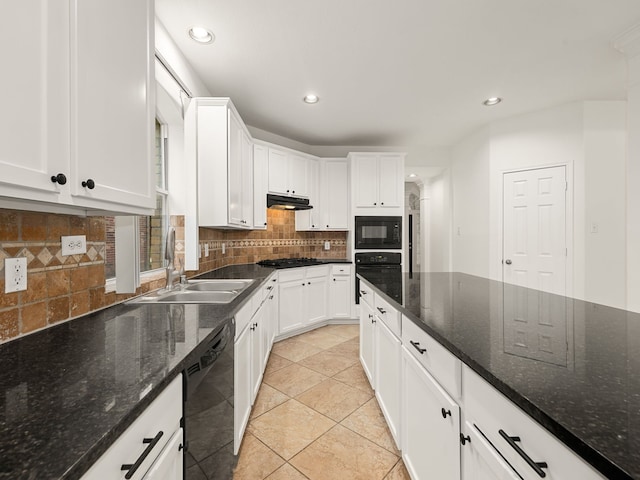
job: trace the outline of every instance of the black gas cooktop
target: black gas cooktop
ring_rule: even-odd
[[[279,269],[284,268],[289,268],[305,266],[319,265],[323,263],[319,260],[314,258],[298,257],[300,258],[285,258],[268,260],[264,260],[257,262],[258,265],[271,267]]]

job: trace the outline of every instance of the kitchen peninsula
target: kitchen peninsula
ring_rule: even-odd
[[[404,334],[417,327],[461,361],[461,379],[450,394],[460,406],[459,443],[463,458],[470,429],[482,427],[477,398],[473,398],[475,385],[483,384],[484,391],[493,390],[496,399],[504,395],[510,408],[515,404],[549,432],[603,476],[617,479],[640,478],[640,318],[639,314],[520,287],[461,273],[406,273],[402,281],[402,302],[395,301],[373,280],[359,274],[365,287],[363,298],[377,296],[402,314],[402,346],[419,360],[430,354],[428,345],[407,341]],[[501,426],[500,432],[487,420],[486,437],[499,449],[515,454],[517,450],[505,437],[519,434]],[[553,472],[560,462],[541,462],[549,458],[534,458],[539,470],[554,478],[566,478]],[[507,412],[495,403],[482,412],[493,412],[498,422],[508,418]],[[512,443],[527,451],[527,433],[520,437],[511,436]],[[549,434],[547,442],[571,452]],[[537,478],[528,465],[526,474]],[[443,408],[442,418],[452,414]],[[403,435],[403,453],[408,446]],[[388,362],[378,359],[377,366]],[[599,478],[594,470],[591,478]]]

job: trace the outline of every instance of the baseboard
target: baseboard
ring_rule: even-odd
[[[284,340],[291,337],[295,336],[329,325],[359,325],[359,318],[335,318],[333,319],[328,319],[291,331],[285,333],[277,336],[274,339],[274,343]]]

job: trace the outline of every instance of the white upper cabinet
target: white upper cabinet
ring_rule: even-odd
[[[349,221],[348,168],[346,159],[308,159],[308,171],[309,199],[314,209],[296,212],[296,230],[305,231],[347,230]]]
[[[253,195],[254,191],[253,174],[253,145],[247,130],[229,98],[193,98],[187,110],[185,121],[185,148],[189,155],[196,155],[196,159],[188,158],[188,161],[197,163],[197,210],[198,226],[213,227],[253,228]]]
[[[343,159],[328,159],[323,161],[323,173],[322,177],[323,189],[322,201],[324,213],[325,213],[323,226],[328,230],[347,230],[348,228],[350,206],[349,201],[348,178],[348,168],[347,161]]]
[[[355,153],[349,155],[352,167],[353,204],[356,209],[361,209],[357,213],[363,215],[386,215],[395,213],[402,214],[404,189],[404,154],[392,153]]]
[[[254,180],[253,203],[253,213],[254,229],[267,229],[266,198],[268,190],[268,149],[266,146],[255,144],[253,156]]]
[[[19,205],[21,200],[42,202],[36,208],[47,211],[109,211],[117,213],[148,214],[155,205],[152,165],[154,102],[153,55],[153,0],[89,0],[75,3],[67,0],[32,1],[12,3],[12,13],[0,19],[0,50],[7,73],[0,79],[2,107],[0,118],[0,141],[3,147],[0,157],[0,179],[3,196],[14,199],[3,201],[2,205]],[[20,49],[15,48],[15,38],[20,38]]]
[[[268,158],[269,166],[269,192],[282,195],[301,197],[308,197],[309,193],[307,183],[307,158],[303,156],[287,151],[269,148]]]

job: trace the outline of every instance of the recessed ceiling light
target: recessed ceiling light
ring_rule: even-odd
[[[303,99],[304,102],[310,104],[314,104],[318,102],[319,101],[319,97],[317,95],[313,94],[307,94]]]
[[[189,29],[189,36],[195,41],[199,43],[205,44],[212,43],[215,38],[212,32],[205,28],[196,26]]]
[[[491,97],[487,99],[482,103],[486,106],[492,106],[497,104],[501,102],[503,100],[499,97]]]
[[[410,178],[415,178],[418,176],[414,173],[411,173],[407,176]]]

